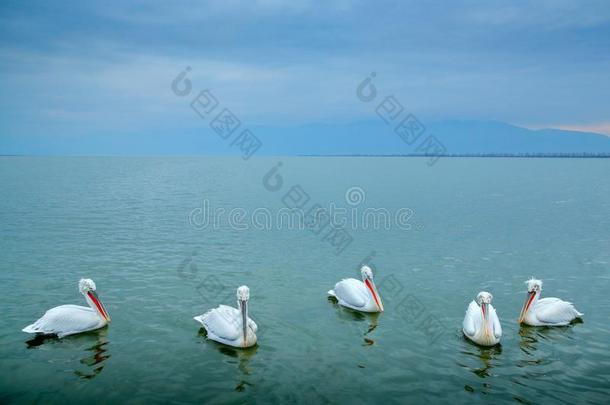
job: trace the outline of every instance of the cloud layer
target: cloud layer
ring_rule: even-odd
[[[374,112],[355,98],[355,86],[372,71],[377,72],[377,87],[385,94],[393,94],[412,111],[430,119],[468,119],[505,121],[524,125],[592,128],[608,121],[610,85],[610,3],[603,1],[525,1],[457,2],[269,1],[151,2],[106,2],[94,5],[77,2],[3,2],[0,9],[0,137],[55,136],[80,136],[107,134],[144,135],[152,132],[192,130],[200,125],[185,101],[171,94],[170,82],[186,66],[192,66],[191,80],[197,89],[209,88],[244,121],[254,125],[299,125],[312,122],[346,123],[370,118]]]

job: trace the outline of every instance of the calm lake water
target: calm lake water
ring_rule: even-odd
[[[266,403],[270,401],[330,403],[398,403],[432,400],[457,402],[608,403],[610,396],[610,160],[560,159],[442,159],[432,168],[421,158],[232,158],[24,158],[0,157],[0,300],[0,402],[161,402]],[[76,286],[80,277],[92,277],[113,321],[107,329],[63,339],[34,339],[20,330],[56,304],[86,305]],[[250,315],[259,325],[259,346],[243,352],[208,341],[192,317],[219,303],[235,305],[235,288],[243,283],[251,287]],[[584,322],[561,328],[521,328],[515,323],[525,297],[524,281],[534,275],[544,281],[543,295],[570,299],[585,316]],[[370,261],[386,311],[378,316],[355,314],[328,300],[325,292],[343,277],[357,277],[360,262]],[[500,347],[489,349],[478,348],[461,337],[461,324],[468,302],[481,290],[490,290],[505,333]],[[325,234],[266,222],[284,206],[298,203],[347,209],[348,235]],[[363,228],[360,214],[367,208],[385,209],[392,217],[388,229]],[[206,226],[206,208],[218,218]],[[352,238],[348,245],[339,243],[335,236]],[[225,216],[238,211],[232,223]]]

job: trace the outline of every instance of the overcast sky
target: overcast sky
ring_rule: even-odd
[[[181,2],[151,1],[141,2],[107,1],[94,5],[87,2],[5,1],[0,2],[0,137],[56,136],[65,135],[83,137],[108,133],[143,134],[154,131],[170,131],[179,134],[200,125],[184,98],[173,95],[169,84],[187,65],[192,68],[189,75],[195,90],[208,88],[246,124],[264,126],[354,122],[375,118],[372,108],[356,98],[355,88],[371,72],[377,73],[375,84],[381,93],[395,95],[402,104],[426,119],[497,120],[530,127],[563,127],[610,133],[610,1],[557,0],[553,1],[453,1],[449,2],[371,1],[239,1]]]

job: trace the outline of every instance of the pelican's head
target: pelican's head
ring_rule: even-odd
[[[367,265],[363,265],[361,269],[361,275],[364,283],[369,290],[380,312],[384,312],[384,308],[380,297],[373,280],[373,273],[371,268]]]
[[[519,319],[519,323],[522,323],[532,305],[536,298],[540,294],[542,287],[542,281],[532,277],[531,279],[526,281],[525,283],[527,287],[527,294],[526,299],[521,311]]]
[[[363,280],[369,279],[367,280],[373,280],[373,274],[372,270],[369,266],[365,265],[364,264],[361,268],[361,275]]]
[[[110,322],[110,318],[103,304],[98,296],[96,292],[96,286],[93,280],[89,279],[81,279],[79,282],[79,289],[80,293],[84,295],[91,308],[95,310],[105,321]]]
[[[476,301],[479,305],[480,306],[483,304],[490,304],[493,298],[492,294],[488,292],[483,291],[477,294]]]
[[[248,346],[247,336],[248,318],[248,307],[249,293],[249,289],[246,285],[238,287],[237,292],[237,296],[238,306],[241,314],[242,320],[243,346],[246,347]]]
[[[485,322],[486,326],[489,326],[489,306],[493,298],[492,294],[488,292],[482,291],[477,294],[476,301],[481,309],[483,318]]]
[[[79,282],[79,292],[84,295],[91,291],[96,291],[96,286],[93,280],[89,279],[81,279]]]
[[[537,279],[532,278],[531,279],[526,281],[525,283],[527,286],[528,293],[537,292],[541,291],[542,287],[542,281]]]
[[[248,301],[249,299],[249,289],[246,285],[238,287],[237,292],[237,297],[238,301]]]

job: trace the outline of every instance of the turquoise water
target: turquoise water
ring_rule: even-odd
[[[610,271],[610,160],[576,159],[443,159],[430,168],[424,159],[378,158],[187,158],[24,158],[0,157],[0,262],[2,315],[0,319],[0,401],[5,402],[196,402],[232,403],[281,401],[362,403],[437,400],[457,402],[607,402],[610,397]],[[317,204],[359,211],[369,207],[409,213],[399,228],[394,217],[388,229],[350,225],[351,242],[340,252],[323,233],[266,225],[265,215],[279,211],[290,199],[284,195],[296,184],[309,196],[304,208]],[[62,339],[35,339],[19,330],[53,306],[68,303],[86,305],[76,287],[80,277],[92,277],[113,321],[107,329]],[[250,316],[259,324],[259,346],[244,352],[209,342],[192,318],[219,303],[235,305],[235,288],[243,283],[251,288]],[[525,296],[524,281],[533,275],[545,281],[543,295],[570,299],[585,316],[584,322],[561,328],[521,328],[515,323]],[[326,298],[326,291],[343,277],[357,277],[360,262],[370,262],[386,311],[378,316],[357,314],[341,308]],[[498,348],[482,349],[466,341],[461,334],[461,322],[468,302],[481,290],[491,291],[505,332]],[[216,226],[204,224],[204,204],[214,209],[240,209],[244,219],[237,227],[221,215]],[[349,189],[360,199],[345,200]]]

